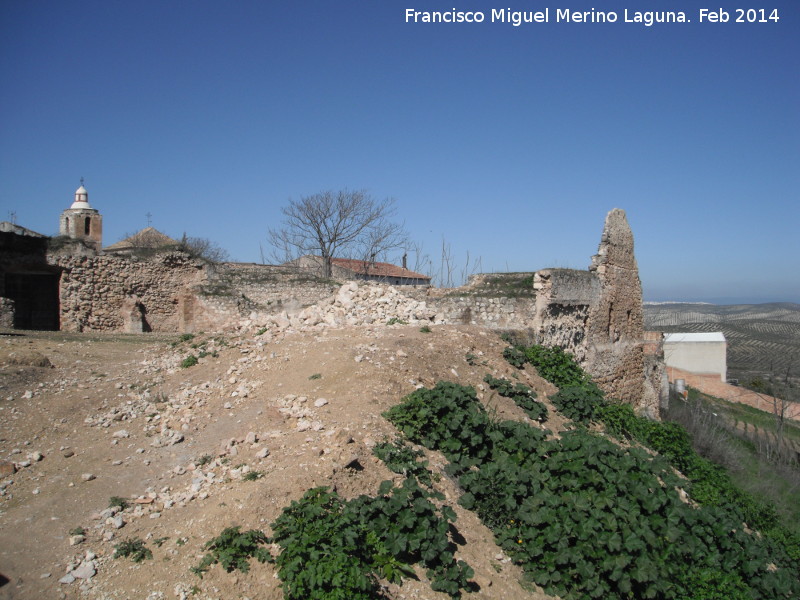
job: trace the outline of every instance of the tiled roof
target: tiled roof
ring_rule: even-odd
[[[335,266],[349,270],[362,275],[366,274],[375,277],[389,277],[430,280],[430,277],[389,263],[365,261],[356,259],[332,258],[330,262]]]
[[[131,236],[105,248],[105,250],[110,251],[144,248],[153,248],[177,246],[181,243],[164,234],[152,227],[148,227]]]

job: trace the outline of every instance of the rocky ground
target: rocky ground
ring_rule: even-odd
[[[423,305],[406,306],[373,293],[373,303],[395,307],[359,316],[346,303],[365,291],[352,290],[301,317],[280,316],[267,322],[247,321],[237,331],[182,339],[176,335],[116,335],[8,332],[0,337],[0,598],[207,599],[279,599],[283,596],[274,566],[254,562],[250,573],[227,573],[217,564],[202,579],[189,571],[204,556],[203,545],[231,524],[272,533],[269,527],[284,507],[314,486],[333,486],[344,498],[376,493],[381,480],[398,478],[371,454],[371,447],[396,432],[380,414],[418,387],[448,380],[475,386],[482,400],[501,418],[527,419],[519,408],[485,388],[484,374],[509,377],[513,369],[501,358],[505,344],[493,333],[467,326],[431,325],[427,333],[419,324],[430,318]],[[473,515],[457,506],[458,488],[444,476],[436,485],[457,512],[456,527],[464,539],[457,556],[472,565],[479,590],[465,598],[547,598],[540,591],[519,585],[521,573],[493,543],[491,534]],[[448,596],[432,592],[422,569],[418,579],[387,587],[389,598],[444,599]],[[154,557],[137,564],[126,558],[113,558],[115,545],[130,539],[145,539]],[[554,390],[532,372],[522,371],[519,376],[542,396]],[[433,467],[445,465],[442,456],[428,452]],[[385,325],[394,313],[410,324]],[[112,497],[126,500],[128,508],[112,507]],[[547,427],[559,429],[558,417],[553,415]]]

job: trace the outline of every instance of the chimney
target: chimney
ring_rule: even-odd
[[[405,271],[407,268],[407,253],[404,253],[404,254],[402,258],[402,267]]]

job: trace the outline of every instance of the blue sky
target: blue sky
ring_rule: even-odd
[[[236,260],[261,262],[260,246],[268,253],[266,230],[279,224],[285,202],[328,189],[368,189],[376,198],[393,197],[412,238],[435,260],[445,239],[458,263],[480,256],[482,271],[533,270],[548,267],[586,268],[597,247],[605,214],[613,207],[625,208],[632,227],[646,300],[800,301],[800,68],[800,1],[717,3],[731,14],[729,23],[698,23],[699,9],[712,5],[692,0],[456,1],[336,0],[286,2],[6,0],[0,4],[0,217],[49,235],[58,232],[58,218],[84,176],[92,205],[103,213],[106,245],[151,224],[167,234],[207,237],[222,245]],[[452,10],[485,12],[483,24],[406,24],[404,10]],[[492,7],[550,11],[551,22],[519,26],[489,22]],[[643,25],[622,22],[624,9],[684,11],[692,23]],[[617,12],[618,23],[555,23],[555,9],[590,10]],[[777,9],[779,22],[734,23],[738,6]]]

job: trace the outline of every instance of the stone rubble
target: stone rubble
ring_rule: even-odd
[[[337,294],[305,308],[295,314],[290,314],[285,311],[273,315],[251,314],[250,318],[240,323],[240,329],[247,331],[254,330],[265,330],[272,333],[283,333],[289,331],[318,331],[322,329],[380,324],[430,324],[436,317],[435,311],[427,306],[426,302],[409,298],[393,286],[370,283],[366,284],[353,281],[342,285]]]

